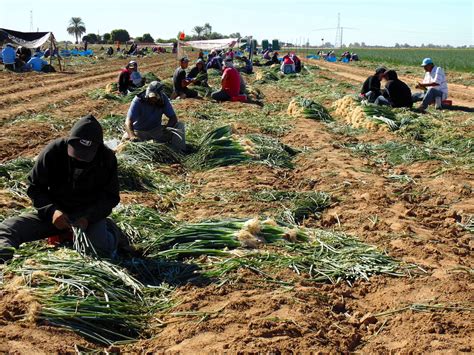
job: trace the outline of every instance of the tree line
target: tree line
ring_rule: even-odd
[[[86,41],[91,44],[111,44],[117,42],[127,42],[132,38],[126,29],[114,29],[109,33],[105,33],[102,35],[91,33],[86,34],[86,29],[85,24],[81,17],[72,17],[69,22],[67,29],[68,33],[75,37],[75,43],[78,44],[80,40],[84,43]],[[192,35],[186,35],[184,39],[185,41],[196,40],[231,38],[240,38],[241,36],[239,32],[233,33],[226,35],[213,31],[212,26],[208,23],[206,23],[202,26],[195,26],[192,30],[194,34]],[[146,33],[141,36],[136,37],[133,39],[137,42],[153,43],[156,42],[175,42],[179,36],[179,33],[176,38],[166,39],[158,38],[154,39],[149,33]]]

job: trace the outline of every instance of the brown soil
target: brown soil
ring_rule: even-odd
[[[309,283],[289,271],[277,275],[296,282],[293,288],[264,282],[250,271],[242,272],[236,282],[218,286],[185,286],[178,289],[179,305],[168,314],[155,315],[167,325],[161,328],[152,321],[153,337],[130,345],[108,349],[132,353],[169,351],[186,353],[219,352],[345,352],[356,351],[366,353],[470,352],[474,351],[472,252],[473,238],[457,224],[461,218],[474,214],[473,171],[456,170],[437,175],[441,162],[422,162],[394,169],[353,155],[339,144],[348,141],[383,141],[396,138],[391,133],[377,132],[355,138],[343,137],[329,131],[323,123],[296,117],[291,131],[281,139],[289,145],[306,149],[295,159],[295,170],[275,169],[260,165],[243,165],[189,173],[183,177],[192,187],[177,207],[176,218],[189,221],[226,216],[251,216],[269,213],[278,206],[256,202],[251,195],[265,189],[328,191],[333,197],[334,203],[319,220],[311,219],[305,222],[308,226],[332,228],[350,233],[405,262],[415,263],[428,272],[412,277],[374,277],[368,282],[358,282],[350,288],[347,284],[327,285]],[[47,76],[23,75],[18,83],[4,91],[2,118],[4,122],[0,136],[1,160],[22,155],[35,155],[51,139],[65,135],[75,118],[92,111],[100,117],[111,112],[125,114],[128,105],[103,100],[95,101],[88,98],[86,92],[111,82],[124,61],[116,60],[88,67],[85,72]],[[11,314],[24,315],[27,311],[12,301],[13,294],[0,291],[0,352],[27,353],[71,352],[75,343],[92,349],[98,347],[67,331],[17,320]],[[359,84],[370,72],[362,68],[317,62],[321,66],[330,69],[335,80],[348,79]],[[33,111],[57,117],[64,127],[52,129],[50,123],[26,122],[10,125],[11,118]],[[160,77],[170,76],[175,63],[170,57],[166,63],[154,58],[144,60],[142,71],[153,70]],[[409,305],[421,303],[455,305],[472,310],[444,310],[437,312],[419,312],[401,309]],[[123,201],[160,207],[162,197],[143,194],[123,194]],[[474,95],[470,89],[450,87],[454,102],[472,107]],[[268,86],[264,89],[266,103],[290,102],[289,94]],[[401,184],[386,177],[393,174],[407,173],[415,179],[413,183]],[[253,110],[259,108],[239,103],[221,104],[223,110]],[[202,100],[186,100],[176,104],[182,111],[199,106]],[[250,128],[239,124],[234,127],[239,135],[248,132]],[[43,95],[37,86],[44,79],[48,95]],[[9,206],[8,196],[2,193],[0,206]],[[10,79],[11,73],[0,73],[0,81]],[[176,312],[189,312],[187,316],[177,316]],[[13,100],[27,89],[26,96]],[[387,311],[397,311],[386,315],[378,315]],[[191,120],[183,113],[184,121]]]

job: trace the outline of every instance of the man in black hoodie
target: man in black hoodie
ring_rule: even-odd
[[[27,192],[37,212],[25,214],[5,220],[0,225],[0,261],[12,258],[14,249],[19,247],[23,243],[42,239],[52,236],[70,233],[72,225],[83,230],[98,252],[107,257],[113,256],[118,244],[117,236],[107,230],[106,218],[120,201],[116,158],[114,153],[103,144],[103,133],[101,125],[91,114],[80,119],[73,127],[68,138],[62,138],[52,141],[39,155],[33,168],[29,174]]]
[[[393,70],[385,71],[384,78],[387,81],[385,85],[385,89],[382,91],[382,95],[377,98],[374,103],[380,105],[387,105],[395,108],[406,107],[411,108],[413,104],[412,98],[411,91],[407,84],[398,79],[397,73]]]

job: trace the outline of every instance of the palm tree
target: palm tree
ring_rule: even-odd
[[[195,26],[193,29],[193,31],[196,35],[198,40],[202,39],[202,35],[205,29],[203,26]]]
[[[212,27],[209,23],[205,23],[204,28],[204,34],[207,36],[205,37],[209,37],[212,32]]]
[[[67,30],[68,33],[75,36],[76,40],[75,44],[79,44],[79,39],[86,31],[85,25],[81,18],[79,17],[72,17],[70,20],[68,29]]]

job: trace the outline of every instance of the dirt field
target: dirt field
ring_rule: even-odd
[[[379,131],[348,135],[315,120],[294,117],[280,139],[286,144],[305,151],[296,157],[294,169],[276,169],[265,166],[239,165],[183,174],[179,169],[170,173],[192,186],[173,212],[179,220],[194,221],[216,217],[250,217],[271,211],[273,207],[254,201],[250,195],[265,188],[284,190],[328,191],[335,201],[320,217],[304,221],[307,226],[341,230],[383,250],[393,257],[408,263],[415,263],[427,272],[410,277],[373,276],[369,282],[358,281],[351,287],[344,283],[332,285],[309,282],[290,271],[283,271],[281,276],[293,281],[292,287],[265,283],[249,270],[242,270],[236,283],[202,286],[188,285],[179,287],[176,296],[180,302],[169,315],[157,315],[150,326],[154,331],[151,338],[109,349],[128,353],[169,351],[186,353],[219,352],[258,352],[285,353],[314,351],[329,352],[393,353],[474,352],[474,331],[473,236],[458,224],[474,214],[473,177],[472,166],[455,166],[440,160],[416,161],[410,164],[392,165],[356,154],[347,147],[354,143],[381,143],[398,139],[393,133]],[[104,87],[115,79],[119,69],[128,61],[116,59],[77,67],[68,72],[48,75],[0,73],[0,153],[1,162],[21,156],[35,156],[49,140],[66,135],[76,118],[89,112],[100,118],[110,114],[125,115],[128,105],[111,100],[93,100],[86,94],[91,90]],[[98,346],[69,331],[21,320],[26,302],[13,291],[3,288],[0,292],[0,353],[61,353],[74,351],[75,345],[89,349],[102,349]],[[363,67],[315,62],[322,70],[307,79],[323,84],[344,82],[358,86],[371,73]],[[301,93],[293,87],[281,88],[272,83],[261,86],[265,105],[280,105],[282,115],[291,99]],[[140,72],[153,72],[160,78],[169,78],[177,64],[170,56],[139,59]],[[450,84],[450,98],[459,106],[474,108],[474,88]],[[180,119],[188,123],[196,119],[192,112],[198,111],[208,101],[196,100],[181,100],[174,103]],[[218,107],[226,112],[257,113],[263,110],[258,105],[225,102]],[[0,209],[10,209],[20,205],[27,206],[29,201],[14,199],[3,192],[0,196]],[[232,123],[238,135],[259,130],[245,119]],[[148,195],[123,196],[126,201],[153,205],[156,201]],[[460,124],[474,118],[474,113],[459,111],[448,118]],[[440,310],[416,309],[420,305],[441,305]],[[412,177],[408,183],[389,178],[394,175]],[[329,108],[333,99],[326,98],[321,101]],[[41,120],[37,115],[46,115],[56,120]],[[410,77],[405,80],[410,83],[420,78]],[[191,316],[174,315],[193,311]],[[195,316],[201,311],[206,317]]]

